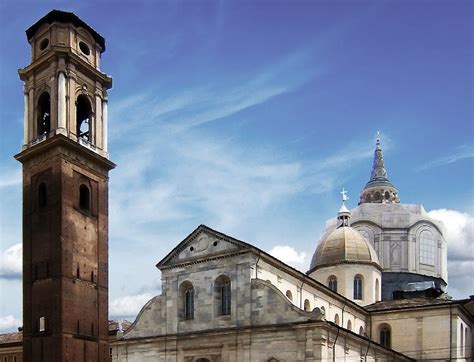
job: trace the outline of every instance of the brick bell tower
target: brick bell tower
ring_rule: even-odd
[[[109,361],[108,338],[108,172],[116,166],[107,157],[107,91],[112,85],[112,79],[99,70],[100,55],[105,49],[105,39],[73,13],[53,10],[25,31],[31,45],[32,63],[18,72],[24,84],[24,140],[21,152],[14,157],[23,164],[23,356],[25,361]]]

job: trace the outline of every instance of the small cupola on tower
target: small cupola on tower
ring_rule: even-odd
[[[359,205],[363,203],[400,203],[398,191],[389,180],[386,172],[379,133],[376,142],[376,148],[374,154],[373,165],[370,179],[365,186],[360,195]]]
[[[32,63],[19,71],[20,78],[24,81],[24,135],[23,150],[30,148],[56,135],[63,135],[102,156],[107,158],[107,91],[112,85],[112,79],[100,71],[100,58],[105,49],[105,39],[73,13],[53,10],[25,31],[31,47]]]

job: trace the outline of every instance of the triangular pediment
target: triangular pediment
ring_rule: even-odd
[[[221,233],[204,225],[201,225],[196,229],[181,242],[164,258],[156,265],[159,269],[163,268],[201,261],[210,258],[214,258],[246,251],[253,248],[251,245]]]

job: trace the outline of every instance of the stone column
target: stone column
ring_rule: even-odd
[[[32,121],[28,123],[28,132],[29,140],[32,140],[37,138],[37,123],[34,112],[34,89],[30,88],[28,93],[28,100],[29,104],[28,111],[28,119]]]
[[[95,145],[99,147],[100,148],[104,149],[103,138],[103,121],[102,117],[103,111],[102,113],[103,106],[101,97],[96,93],[95,98],[95,115],[94,130],[95,134],[93,135],[93,139],[95,139]]]
[[[66,129],[66,81],[65,76],[63,72],[59,72],[58,79],[58,129],[59,133],[66,133],[65,127]]]
[[[104,152],[108,152],[108,104],[107,99],[104,99],[102,103],[102,125],[103,135],[102,133],[103,148]]]
[[[27,145],[29,141],[29,121],[28,123],[29,117],[29,104],[28,106],[29,101],[29,97],[27,92],[25,90],[24,95],[24,145]]]

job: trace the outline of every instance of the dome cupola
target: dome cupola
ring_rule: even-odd
[[[373,264],[380,268],[380,264],[375,250],[371,244],[357,231],[350,227],[350,218],[351,214],[345,205],[345,202],[348,198],[345,189],[341,192],[343,202],[337,216],[337,227],[333,230],[323,236],[313,256],[310,268],[311,271],[327,266],[343,263],[358,263]]]
[[[370,242],[357,231],[350,226],[351,213],[344,204],[348,197],[344,188],[342,193],[342,205],[337,216],[337,224],[335,229],[331,229],[323,235],[312,259],[310,269],[307,274],[332,290],[361,305],[367,305],[380,300],[381,282],[381,266],[375,250]]]

